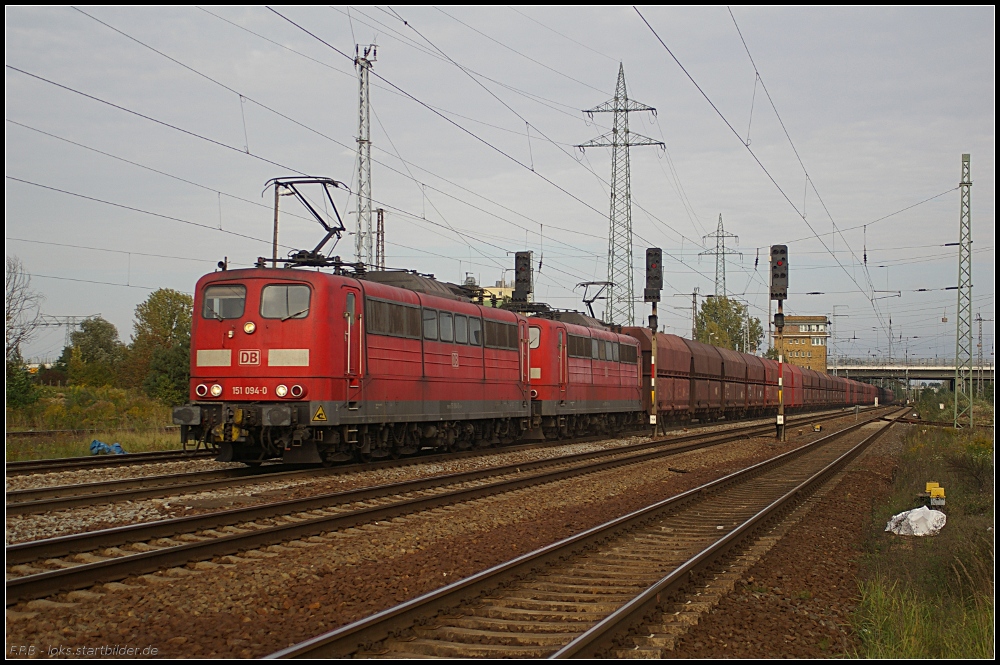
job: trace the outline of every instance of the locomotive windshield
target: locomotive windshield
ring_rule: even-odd
[[[302,285],[269,285],[264,287],[262,291],[260,313],[263,318],[287,320],[293,318],[305,318],[308,314],[310,303],[310,290],[308,286]]]
[[[216,319],[220,320],[240,318],[244,313],[246,294],[246,288],[241,285],[217,285],[206,288],[204,296],[203,317],[207,319]]]

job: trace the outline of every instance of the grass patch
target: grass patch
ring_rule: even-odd
[[[864,553],[859,603],[853,622],[858,642],[858,656],[868,658],[992,658],[994,654],[993,602],[994,584],[994,530],[993,471],[994,449],[992,434],[917,426],[908,433],[889,499],[875,510]],[[920,506],[918,495],[929,480],[945,486],[947,525],[936,537],[901,537],[882,531],[891,515]]]
[[[67,435],[60,435],[50,438],[8,438],[6,442],[6,461],[10,462],[17,461],[90,456],[90,445],[94,438],[109,444],[119,442],[127,453],[173,450],[181,449],[180,436],[177,430],[158,431],[106,430],[87,434]]]

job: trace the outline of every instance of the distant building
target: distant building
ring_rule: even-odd
[[[785,323],[782,338],[775,337],[775,347],[780,354],[784,356],[785,361],[795,365],[812,369],[822,373],[827,373],[827,341],[830,335],[829,330],[829,321],[825,315],[818,316],[785,316]]]
[[[485,303],[488,307],[491,301],[491,297],[494,298],[498,306],[510,300],[514,289],[513,284],[505,281],[497,281],[494,287],[482,287],[483,291],[488,295]]]

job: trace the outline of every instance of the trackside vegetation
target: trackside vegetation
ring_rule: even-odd
[[[900,462],[895,472],[890,498],[875,510],[863,554],[862,576],[859,582],[860,601],[853,622],[860,658],[994,658],[994,444],[992,427],[957,431],[944,427],[915,425],[905,437]],[[897,536],[883,531],[890,516],[920,506],[927,481],[934,481],[945,487],[947,524],[936,537]]]

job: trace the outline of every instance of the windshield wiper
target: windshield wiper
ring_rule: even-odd
[[[308,307],[293,314],[291,314],[281,319],[282,322],[289,320],[287,319],[295,318],[299,316],[308,312],[310,308]]]
[[[224,321],[224,319],[220,314],[216,312],[212,306],[210,304],[206,303],[206,307],[209,312],[216,318],[221,321]]]

